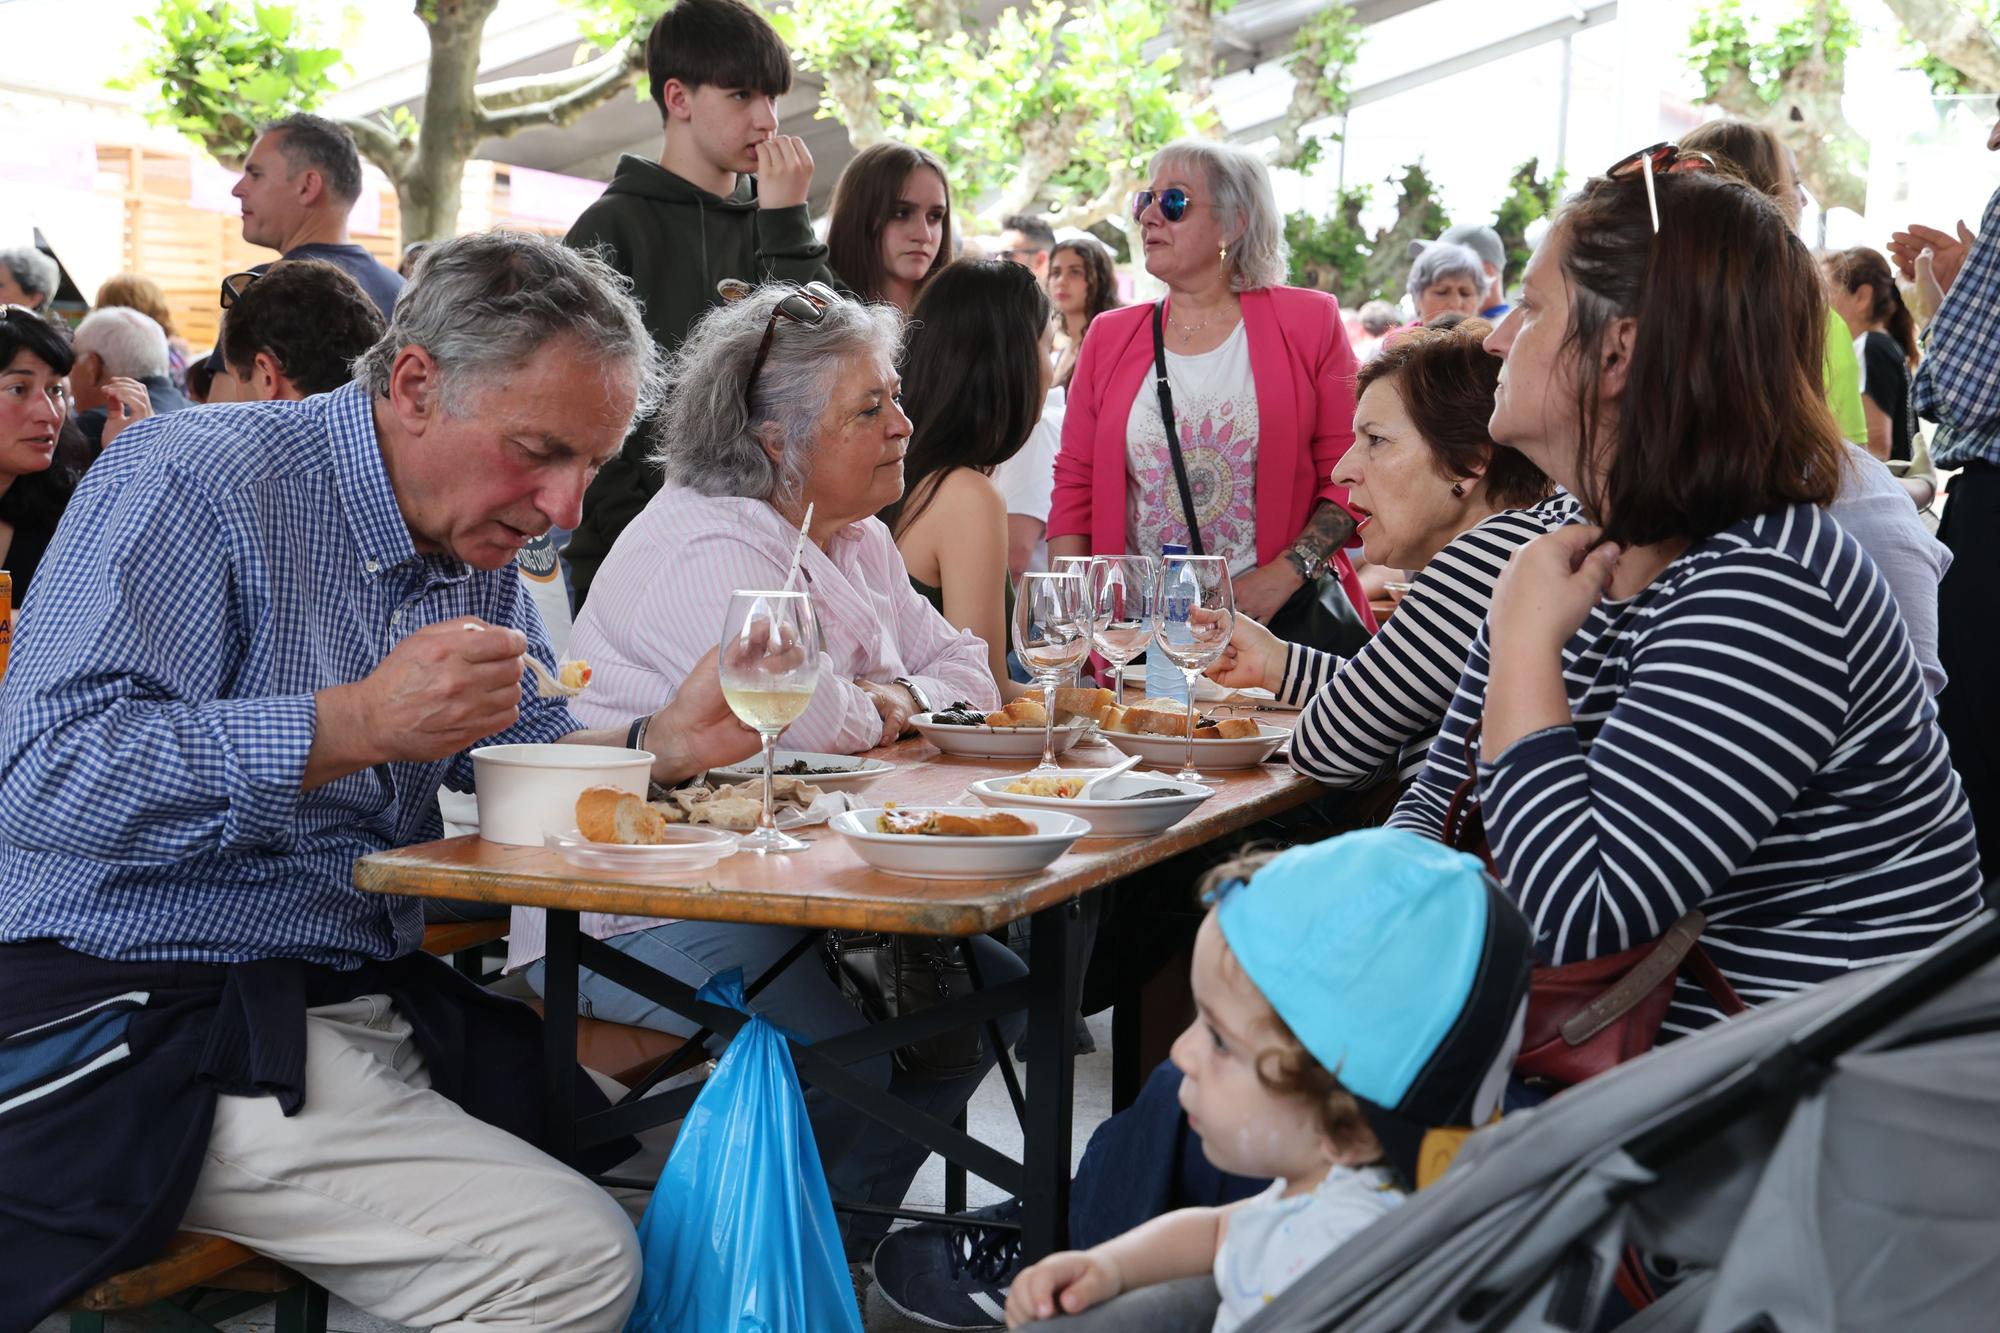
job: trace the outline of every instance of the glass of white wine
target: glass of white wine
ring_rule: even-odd
[[[1086,595],[1090,605],[1093,641],[1097,652],[1110,665],[1111,687],[1115,693],[1122,690],[1124,667],[1150,643],[1154,635],[1160,593],[1157,561],[1151,556],[1108,556],[1095,559],[1086,572]]]
[[[761,735],[763,762],[763,807],[758,829],[741,840],[742,849],[759,853],[796,852],[811,845],[776,829],[773,811],[773,765],[777,736],[806,709],[814,693],[820,668],[819,633],[809,597],[805,592],[737,590],[731,596],[721,637],[718,671],[725,700],[738,718]]]
[[[1187,681],[1186,751],[1183,767],[1173,778],[1183,782],[1207,782],[1193,766],[1193,744],[1196,714],[1195,695],[1202,672],[1222,654],[1232,634],[1234,617],[1233,588],[1226,560],[1218,556],[1172,555],[1165,557],[1160,574],[1155,648],[1181,669]]]
[[[1053,735],[1056,691],[1065,674],[1088,654],[1092,640],[1083,578],[1079,573],[1026,573],[1021,581],[1012,628],[1013,643],[1018,657],[1043,687],[1046,716],[1042,761],[1032,772],[1060,772],[1054,757]]]

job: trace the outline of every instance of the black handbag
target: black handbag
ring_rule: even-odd
[[[1281,639],[1345,657],[1356,653],[1367,644],[1371,634],[1338,578],[1323,569],[1305,582],[1269,620],[1268,628]],[[1205,555],[1170,391],[1162,329],[1161,304],[1153,304],[1152,325],[1159,408],[1180,501],[1188,527],[1190,553]]]
[[[829,975],[843,994],[872,1024],[956,1001],[972,994],[974,987],[961,951],[962,942],[954,938],[830,930],[825,935],[824,952]],[[970,1022],[966,1026],[898,1048],[892,1054],[897,1070],[915,1077],[944,1080],[977,1073],[985,1060],[979,1024]]]

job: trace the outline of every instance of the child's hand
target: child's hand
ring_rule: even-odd
[[[1069,1251],[1052,1255],[1021,1272],[1010,1285],[1006,1309],[1007,1327],[1011,1329],[1039,1320],[1054,1318],[1057,1314],[1076,1314],[1119,1294],[1123,1283],[1115,1265],[1100,1253]]]

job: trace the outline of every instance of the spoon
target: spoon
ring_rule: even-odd
[[[1135,754],[1127,757],[1120,762],[1087,781],[1075,799],[1080,801],[1092,799],[1096,793],[1102,790],[1114,779],[1133,769],[1140,763],[1142,756]]]

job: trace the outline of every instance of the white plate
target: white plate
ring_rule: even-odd
[[[1259,735],[1255,737],[1193,740],[1194,762],[1197,768],[1222,770],[1252,768],[1265,761],[1289,739],[1291,733],[1285,729],[1268,726],[1259,722]],[[1184,737],[1104,731],[1101,735],[1124,754],[1137,754],[1147,763],[1178,769],[1185,759],[1187,742]]]
[[[774,757],[774,772],[782,771],[788,764],[802,760],[811,768],[841,766],[845,771],[838,773],[796,775],[806,783],[827,790],[857,790],[884,774],[894,770],[895,765],[879,759],[865,759],[856,756],[777,750]],[[761,760],[753,758],[738,765],[710,770],[709,779],[713,782],[736,784],[748,782],[761,784],[763,772]]]
[[[737,834],[704,826],[669,825],[665,831],[666,842],[653,845],[629,845],[592,842],[575,830],[545,835],[545,845],[556,851],[566,861],[582,869],[622,871],[675,871],[703,869],[740,850]]]
[[[1261,702],[1275,702],[1276,696],[1270,691],[1260,687],[1233,689],[1222,686],[1205,676],[1197,679],[1195,697],[1197,703],[1212,703],[1231,698]],[[1129,665],[1121,669],[1120,676],[1123,683],[1143,688],[1146,684],[1146,668],[1142,665]]]
[[[912,723],[932,745],[947,754],[983,758],[1039,758],[1043,751],[1044,727],[998,728],[987,726],[958,726],[931,722],[929,712],[912,717]],[[1076,718],[1054,727],[1054,747],[1057,754],[1066,751],[1095,725],[1090,719]]]
[[[942,837],[880,833],[875,826],[881,807],[838,813],[829,824],[864,862],[883,871],[923,879],[983,879],[1021,876],[1040,872],[1066,852],[1075,841],[1090,832],[1090,825],[1077,816],[1050,810],[1023,810],[1015,812],[1039,830],[1033,835],[981,837]],[[950,807],[914,806],[901,808],[915,810]],[[950,812],[958,814],[971,813],[962,806]]]
[[[1128,771],[1108,784],[1110,798],[1085,800],[1014,793],[1004,790],[1016,777],[985,779],[971,783],[969,790],[987,806],[1020,810],[1052,810],[1073,813],[1089,822],[1094,836],[1124,837],[1156,834],[1178,823],[1214,793],[1213,789],[1193,783],[1182,783],[1150,773]],[[1158,788],[1174,788],[1176,795],[1140,801],[1115,799],[1122,794],[1132,794]],[[1066,770],[1063,776],[1089,779],[1103,770]]]

